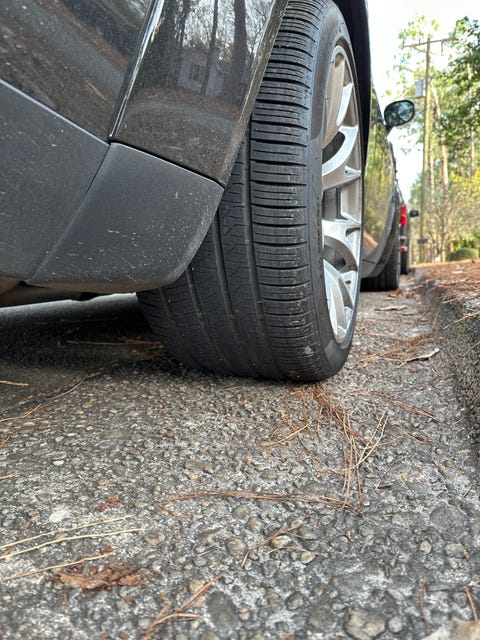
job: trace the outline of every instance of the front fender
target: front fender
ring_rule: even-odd
[[[225,185],[236,157],[281,20],[287,0],[266,0],[261,5],[250,0],[233,0],[233,16],[231,9],[231,0],[213,0],[194,6],[187,0],[165,0],[153,3],[129,73],[109,139],[141,149],[199,173]]]

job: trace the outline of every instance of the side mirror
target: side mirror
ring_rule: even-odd
[[[410,218],[420,217],[420,214],[418,210],[410,210],[409,214]]]
[[[388,104],[384,112],[384,117],[388,132],[395,127],[403,125],[411,121],[415,114],[415,107],[412,101],[408,100],[401,100]]]

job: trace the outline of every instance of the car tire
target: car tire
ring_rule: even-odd
[[[295,380],[320,380],[335,374],[344,365],[351,345],[359,296],[363,202],[363,150],[357,76],[348,31],[339,9],[332,0],[290,0],[263,79],[249,125],[216,217],[201,247],[184,274],[173,285],[139,294],[139,300],[152,327],[169,352],[188,367],[224,374]]]

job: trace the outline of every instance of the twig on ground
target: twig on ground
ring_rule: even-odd
[[[479,620],[476,609],[471,592],[470,588],[466,587],[465,589],[467,597],[474,619],[475,622],[478,622]]]
[[[188,610],[196,603],[198,599],[206,593],[214,584],[220,580],[223,576],[219,575],[208,582],[195,592],[193,596],[182,605],[176,608],[172,609],[171,605],[167,600],[167,603],[157,615],[154,620],[141,638],[143,640],[150,640],[157,629],[162,627],[169,622],[183,620],[194,620],[200,618],[199,614],[187,613]]]
[[[425,591],[427,584],[427,580],[423,580],[420,587],[420,592],[419,596],[420,608],[421,616],[425,624],[427,632],[429,631],[429,623],[427,619],[424,607],[424,599]]]
[[[268,443],[268,446],[274,446],[283,445],[287,443],[287,442],[301,434],[305,430],[311,427],[311,422],[308,422],[297,428],[289,434],[280,438],[279,440],[275,440],[274,442]],[[287,425],[290,427],[293,425],[289,424]]]
[[[142,527],[140,528],[136,528],[124,529],[112,531],[108,531],[99,533],[94,533],[72,536],[61,536],[49,541],[44,542],[36,545],[15,551],[8,551],[0,555],[0,560],[6,559],[10,560],[11,558],[31,552],[47,546],[58,544],[62,542],[88,539],[92,539],[115,536],[130,533],[137,532],[146,530]]]
[[[0,442],[0,449],[6,445],[9,441],[11,437],[11,435],[10,433],[7,437]]]
[[[434,420],[438,422],[438,419],[432,413],[409,404],[402,400],[399,400],[386,395],[377,393],[370,391],[366,392],[361,389],[357,389],[355,393],[360,396],[367,392],[369,397],[361,400],[366,404],[378,404],[371,398],[373,394],[374,397],[387,402],[390,404],[399,408],[406,412],[423,417],[426,417]]]
[[[373,310],[378,311],[399,311],[403,310],[407,308],[407,305],[390,305],[388,306],[376,308]]]
[[[290,433],[279,437],[278,439],[274,439],[280,427],[276,427],[270,434],[269,437],[272,442],[268,443],[268,446],[281,446],[295,438],[301,440],[300,436],[304,431],[309,430],[312,425],[312,421],[309,417],[309,413],[307,405],[307,399],[303,391],[303,387],[299,390],[289,385],[288,389],[288,393],[295,395],[296,399],[301,401],[302,405],[300,412],[298,408],[294,411],[290,410],[288,411],[281,407],[278,410],[282,418],[281,426],[285,426],[290,429]]]
[[[433,339],[431,334],[427,334],[425,335],[419,335],[412,339],[397,339],[392,347],[376,353],[364,356],[357,364],[353,364],[349,368],[353,370],[356,370],[364,368],[370,365],[371,363],[386,359],[391,360],[398,360],[403,361],[406,353],[411,353],[412,357],[416,354],[419,347],[428,345]]]
[[[395,463],[391,463],[385,470],[378,479],[375,489],[379,489],[388,487],[392,486],[393,483],[383,483],[384,478],[389,474],[392,469]]]
[[[314,504],[325,504],[331,506],[346,506],[354,511],[359,511],[351,505],[345,505],[343,500],[326,496],[316,496],[308,494],[302,494],[260,493],[249,491],[200,491],[198,492],[164,497],[160,500],[155,500],[155,502],[163,503],[168,502],[177,502],[195,499],[218,498],[237,498],[255,500],[261,500],[283,502],[304,502]]]
[[[341,506],[346,506],[350,497],[352,480],[355,473],[358,495],[358,502],[361,503],[362,496],[361,477],[357,466],[358,458],[358,443],[365,441],[365,437],[352,427],[351,416],[347,410],[343,407],[341,402],[331,397],[324,384],[298,386],[293,393],[303,401],[305,417],[302,426],[297,430],[301,432],[312,423],[308,419],[308,413],[312,414],[311,408],[309,409],[308,400],[312,401],[318,406],[318,414],[314,417],[317,424],[317,436],[320,441],[321,434],[318,430],[321,424],[328,423],[336,428],[341,427],[342,431],[347,443],[347,450],[343,449],[344,465],[338,474],[343,476],[344,481],[342,492],[344,496]],[[315,452],[304,446],[305,451],[315,458]]]
[[[359,472],[359,459],[356,440],[354,431],[351,427],[349,416],[345,415],[342,422],[343,429],[349,445],[349,452],[348,461],[345,468],[344,477],[344,482],[343,491],[345,496],[344,499],[344,506],[348,503],[352,478],[352,471],[355,471],[356,481],[357,479],[358,501],[361,504],[362,494],[361,480]]]
[[[475,483],[473,480],[470,485],[463,495],[461,496],[460,501],[461,502],[468,496],[475,484]]]
[[[377,425],[376,426],[372,435],[365,445],[358,459],[357,464],[358,469],[379,447],[385,431],[388,422],[386,414],[386,410],[382,415]]]
[[[24,419],[32,414],[45,405],[39,404],[34,407],[23,414],[19,416],[13,416],[8,418],[4,418],[0,420],[0,424],[3,423],[15,421]]]
[[[66,567],[74,566],[83,563],[83,562],[97,560],[111,555],[111,552],[99,555],[90,557],[84,557],[75,561],[53,565],[34,570],[19,574],[17,574],[0,579],[0,583],[4,583],[10,581],[26,577],[28,577],[48,571]]]
[[[281,535],[285,535],[297,529],[301,526],[301,523],[286,529],[280,529],[275,532],[270,536],[263,541],[254,546],[247,550],[240,566],[243,568],[245,564],[251,553],[265,546],[271,542],[276,538]]]
[[[476,311],[464,314],[462,317],[454,321],[453,324],[458,324],[470,318],[475,317],[480,315],[480,309]],[[480,296],[480,291],[479,293],[479,298]]]
[[[170,515],[181,518],[186,519],[192,519],[193,516],[179,513],[172,510],[167,507],[166,506],[159,503],[158,506],[164,511]]]
[[[37,506],[22,530],[18,537],[18,539],[20,539],[25,536],[26,532],[28,531],[32,524],[35,518],[39,511],[40,507]]]
[[[126,515],[108,519],[101,519],[85,524],[67,528],[61,528],[21,539],[1,545],[0,546],[0,550],[14,547],[26,542],[30,542],[41,538],[55,535],[61,533],[71,532],[106,524],[108,524],[133,518],[133,515]]]
[[[480,341],[479,341],[474,344],[465,352],[461,354],[461,357],[465,358],[466,357],[475,350],[480,347]]]
[[[402,361],[401,365],[407,364],[416,361],[425,361],[430,359],[434,356],[440,352],[440,348],[436,347],[431,350],[431,351],[411,357]]]
[[[27,387],[30,386],[29,383],[14,382],[12,381],[4,380],[0,380],[0,384],[7,385],[23,387]]]
[[[2,423],[25,419],[33,413],[47,406],[51,403],[58,399],[67,395],[73,392],[87,380],[102,374],[103,373],[103,369],[97,371],[89,373],[85,375],[72,386],[65,391],[58,394],[52,397],[45,402],[37,405],[20,416],[15,416],[1,419],[0,424]]]

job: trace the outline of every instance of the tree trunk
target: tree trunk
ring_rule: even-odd
[[[225,94],[232,103],[237,103],[243,94],[243,83],[242,81],[246,65],[247,57],[247,40],[245,0],[234,0],[234,14],[235,18],[234,29],[234,38],[230,73],[225,84]]]
[[[205,70],[202,85],[201,92],[204,96],[207,94],[210,75],[216,48],[216,44],[218,24],[218,0],[215,0],[213,13],[212,28],[210,37],[209,46]]]

